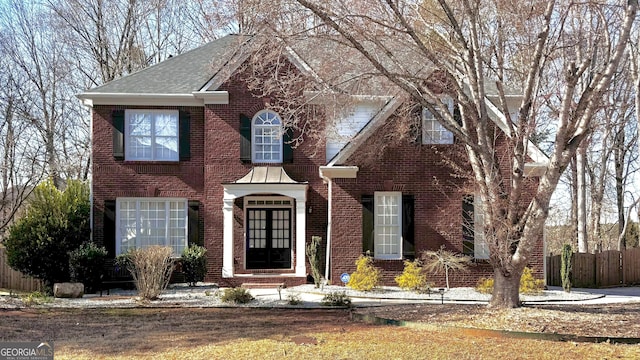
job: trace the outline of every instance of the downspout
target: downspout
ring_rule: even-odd
[[[328,210],[327,232],[326,253],[325,276],[325,280],[329,280],[330,270],[331,245],[331,240],[332,218],[332,179],[325,176],[322,176],[323,180],[327,182],[328,186]]]

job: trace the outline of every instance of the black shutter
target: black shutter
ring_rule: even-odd
[[[455,103],[454,102],[453,109],[453,117],[457,124],[461,127],[462,127],[462,117],[459,104]],[[455,134],[454,136],[454,143],[455,141]]]
[[[245,163],[250,163],[252,159],[251,152],[251,119],[244,114],[240,114],[240,160]]]
[[[179,113],[179,160],[188,160],[191,158],[190,147],[190,125],[191,117],[189,112],[183,111],[181,110]]]
[[[114,110],[112,113],[113,135],[113,155],[116,160],[123,160],[125,147],[124,140],[125,116],[125,110]]]
[[[291,145],[292,137],[292,132],[294,132],[290,129],[287,129],[283,134],[283,163],[292,163],[293,161],[293,150]]]
[[[463,245],[462,254],[474,257],[474,195],[464,195],[462,201],[462,223]]]
[[[110,258],[115,258],[115,245],[116,225],[115,221],[116,217],[116,200],[107,200],[104,202],[103,225],[103,245],[107,250],[108,254]]]
[[[200,225],[199,210],[200,205],[199,201],[188,201],[188,246],[197,245],[203,246],[203,239],[200,235],[200,231],[201,229]]]
[[[362,238],[363,254],[368,252],[372,257],[374,254],[374,195],[362,195],[361,201],[362,205]]]
[[[413,195],[402,195],[402,219],[403,257],[411,259],[415,259],[415,251],[414,228],[414,199]]]

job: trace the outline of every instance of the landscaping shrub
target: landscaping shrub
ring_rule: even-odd
[[[403,273],[395,278],[395,280],[399,287],[405,290],[414,291],[419,291],[424,290],[427,286],[427,276],[424,271],[419,260],[417,259],[413,261],[405,260]]]
[[[291,293],[287,295],[287,303],[290,305],[298,305],[302,303],[301,297],[300,294],[295,293]]]
[[[232,302],[238,304],[245,304],[250,302],[254,300],[254,298],[249,292],[246,288],[240,287],[236,287],[234,288],[229,288],[224,290],[221,296],[221,300],[226,303]]]
[[[197,245],[193,245],[184,249],[182,255],[182,270],[184,274],[186,282],[192,287],[195,286],[198,281],[203,281],[206,274],[206,248]]]
[[[104,262],[108,254],[106,248],[97,246],[94,242],[87,242],[69,253],[69,268],[71,281],[84,283],[86,293],[95,292],[100,283],[100,279],[103,270]]]
[[[153,246],[141,249],[134,249],[125,254],[118,257],[118,262],[120,266],[125,266],[131,273],[137,288],[139,296],[146,300],[155,300],[168,285],[173,269],[172,251],[171,247]]]
[[[306,250],[313,276],[315,288],[319,287],[321,283],[322,275],[320,267],[320,262],[321,258],[320,253],[320,249],[321,237],[317,236],[312,236],[311,242],[307,245]]]
[[[461,254],[457,254],[447,250],[442,246],[438,251],[426,251],[422,253],[422,258],[424,265],[426,271],[436,274],[445,274],[446,284],[446,288],[450,290],[449,279],[449,273],[456,271],[466,272],[471,262],[471,258]]]
[[[544,281],[540,279],[535,279],[530,268],[526,267],[523,271],[523,273],[520,280],[519,291],[521,294],[530,295],[534,295],[539,294],[543,291],[544,287]],[[481,278],[478,282],[475,288],[478,292],[486,294],[490,294],[493,292],[494,282],[494,278]]]
[[[572,249],[570,244],[565,244],[562,249],[561,262],[561,279],[563,288],[566,292],[570,292],[572,285],[571,281],[572,273]]]
[[[347,307],[351,305],[351,300],[349,296],[344,292],[331,292],[326,294],[321,301],[321,304],[325,306],[347,306]]]
[[[3,242],[7,253],[8,263],[13,269],[42,280],[47,292],[52,292],[53,283],[68,281],[70,277],[69,266],[69,252],[74,250],[89,238],[90,234],[89,217],[90,212],[89,189],[88,184],[78,181],[69,181],[64,191],[59,191],[50,180],[37,185],[33,192],[25,212],[14,224],[9,227],[7,235]]]
[[[494,283],[494,279],[492,278],[480,278],[475,288],[476,292],[477,291],[484,294],[491,294],[493,291]]]
[[[533,276],[532,271],[529,267],[525,267],[522,275],[520,281],[519,292],[526,295],[536,295],[541,293],[544,289],[544,281],[541,279],[535,279]]]
[[[350,277],[350,281],[346,284],[354,290],[363,291],[369,291],[378,286],[381,280],[381,271],[373,265],[373,259],[369,256],[360,255],[356,262],[356,270]]]

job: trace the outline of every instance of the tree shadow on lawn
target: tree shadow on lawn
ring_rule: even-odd
[[[51,340],[70,349],[86,351],[96,354],[109,355],[145,352],[161,352],[166,349],[184,348],[223,343],[240,339],[258,340],[263,339],[287,339],[294,336],[327,331],[342,331],[346,328],[369,328],[374,326],[351,321],[348,310],[313,309],[309,310],[233,308],[208,308],[204,309],[184,308],[136,309],[27,309],[19,311],[0,310],[0,316],[3,320],[0,330],[0,340],[30,341],[41,340]]]

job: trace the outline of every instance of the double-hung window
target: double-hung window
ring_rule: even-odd
[[[274,111],[264,110],[257,113],[254,117],[252,123],[252,139],[251,143],[252,149],[252,162],[257,163],[283,163],[283,137],[282,122],[280,118]]]
[[[179,114],[177,110],[147,110],[127,109],[125,113],[125,159],[136,161],[179,161]]]
[[[187,227],[188,221],[187,200],[178,198],[117,198],[116,203],[116,254],[126,253],[130,249],[154,246],[168,246],[172,248],[174,256],[179,257],[187,245]]]
[[[484,229],[484,218],[482,210],[482,199],[480,195],[468,195],[463,198],[462,208],[463,232],[463,254],[471,256],[476,259],[489,259],[489,249],[485,240]]]
[[[453,144],[453,133],[442,126],[433,113],[426,108],[423,108],[422,113],[422,144]],[[440,105],[435,108],[439,111],[447,111],[451,114],[453,114],[453,99],[449,97],[443,99],[443,103],[447,106],[444,110]]]
[[[374,257],[380,259],[402,259],[402,194],[399,192],[375,192],[374,197]]]

